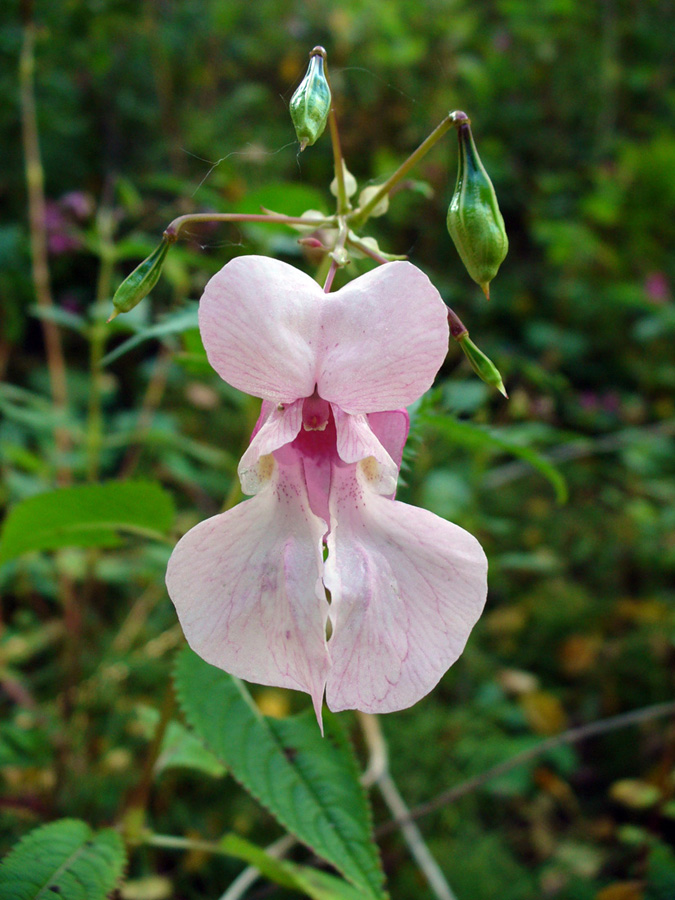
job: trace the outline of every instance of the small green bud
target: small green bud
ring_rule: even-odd
[[[172,242],[165,237],[156,249],[135,269],[126,278],[117,289],[113,297],[113,303],[115,310],[108,320],[109,322],[121,313],[128,312],[144,299],[156,285],[159,279],[167,253]]]
[[[479,284],[489,300],[489,283],[495,276],[508,251],[508,240],[493,185],[478,155],[472,135],[468,117],[463,113],[452,114],[458,129],[459,157],[457,181],[447,216],[447,229],[471,278]]]
[[[489,385],[497,388],[503,396],[508,398],[503,382],[502,378],[495,364],[470,340],[468,331],[464,331],[456,338],[470,364],[475,372],[483,381]]]
[[[311,52],[309,65],[306,75],[293,95],[290,102],[290,113],[300,145],[300,151],[314,144],[324,131],[331,107],[331,93],[324,71],[325,50],[321,47],[315,47]]]

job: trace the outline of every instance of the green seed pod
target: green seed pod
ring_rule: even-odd
[[[471,278],[479,284],[489,300],[489,283],[495,276],[508,251],[508,240],[493,185],[479,157],[474,143],[468,118],[462,113],[457,113],[455,120],[458,124],[459,158],[457,181],[447,216],[447,229]]]
[[[457,339],[465,355],[476,374],[487,384],[496,388],[506,397],[508,397],[503,382],[502,378],[495,364],[470,340],[468,331],[464,331]]]
[[[324,131],[331,107],[331,93],[324,71],[325,49],[318,47],[312,51],[307,72],[303,80],[293,95],[290,102],[290,113],[300,145],[300,151],[314,144]]]
[[[130,273],[117,289],[113,297],[113,303],[115,310],[108,320],[110,321],[121,313],[128,312],[150,293],[159,279],[165,259],[169,249],[171,242],[164,238],[158,247],[135,269]]]

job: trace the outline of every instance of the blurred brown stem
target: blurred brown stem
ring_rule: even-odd
[[[51,290],[47,244],[46,208],[44,184],[44,172],[41,159],[34,84],[35,64],[35,28],[32,2],[22,2],[23,38],[19,61],[20,105],[23,147],[24,151],[33,282],[38,307],[47,314],[54,306]],[[79,638],[81,623],[71,578],[61,571],[58,576],[60,596],[63,608],[66,634],[64,645],[64,664],[66,672],[66,682],[62,696],[62,714],[66,721],[71,715],[75,687],[79,679]],[[68,402],[67,373],[60,332],[56,323],[45,316],[41,320],[52,401],[57,414],[65,414]],[[57,453],[56,480],[59,486],[70,484],[71,474],[64,457],[70,448],[70,437],[64,426],[57,423],[54,430],[54,442]],[[68,748],[64,746],[60,755],[60,776],[65,777],[68,767]]]
[[[165,734],[174,712],[175,706],[175,701],[172,684],[168,684],[160,713],[160,718],[155,733],[146,753],[138,783],[129,791],[125,799],[120,817],[124,820],[133,822],[136,816],[141,821],[145,819],[154,773],[154,769],[160,754]]]
[[[31,18],[32,4],[26,2],[23,6],[24,21],[23,38],[19,63],[20,101],[23,145],[24,149],[33,280],[37,304],[42,311],[50,311],[54,306],[51,292],[47,246],[46,209],[44,186],[44,173],[40,155],[34,84],[35,58],[34,52],[35,36],[35,25]],[[66,368],[59,328],[46,316],[41,319],[53,403],[58,413],[65,412],[68,400]],[[57,470],[57,480],[59,484],[67,484],[70,480],[70,474],[65,465],[63,458],[70,445],[70,440],[66,429],[57,424],[55,428],[55,443],[59,459]]]

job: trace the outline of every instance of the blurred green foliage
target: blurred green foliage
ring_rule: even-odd
[[[406,254],[427,272],[505,378],[509,402],[477,381],[453,344],[431,410],[497,434],[503,445],[459,440],[419,419],[400,497],[453,519],[481,537],[491,564],[489,605],[461,660],[422,704],[384,720],[395,778],[413,805],[566,727],[672,698],[675,666],[675,353],[675,255],[675,90],[672,79],[672,1],[470,0],[299,2],[231,0],[37,0],[36,92],[47,198],[52,285],[69,367],[70,409],[55,422],[31,280],[17,73],[22,34],[19,2],[6,0],[0,18],[0,201],[0,503],[6,507],[53,486],[59,464],[52,432],[59,423],[73,438],[66,462],[75,482],[91,473],[89,347],[116,285],[153,248],[172,217],[190,211],[331,209],[332,156],[327,136],[299,157],[287,106],[315,43],[327,47],[345,157],[360,186],[384,180],[450,109],[465,109],[504,214],[511,249],[486,302],[464,271],[443,224],[457,169],[453,135],[428,156],[373,230],[383,250]],[[37,823],[77,815],[99,828],[114,819],[148,749],[147,709],[160,707],[181,633],[162,583],[169,547],[136,541],[111,554],[74,549],[12,561],[2,569],[0,829],[4,848]],[[656,722],[541,758],[421,820],[422,828],[460,900],[654,900],[673,897],[675,734],[672,723]],[[108,352],[149,331],[103,368],[98,384],[104,426],[97,469],[102,477],[150,477],[173,491],[180,510],[177,535],[236,496],[236,463],[257,415],[254,402],[220,382],[205,362],[197,331],[158,326],[168,314],[189,318],[206,278],[236,253],[270,252],[314,270],[289,230],[244,225],[196,228],[174,248],[152,298],[110,326],[102,339]],[[158,772],[149,811],[157,831],[218,837],[231,826],[250,840],[271,841],[279,832],[230,779],[169,768]],[[148,849],[131,860],[130,881],[157,875],[175,898],[218,897],[241,866],[215,858]],[[384,864],[394,897],[421,896],[425,887],[399,836],[382,838]],[[504,450],[504,441],[541,455],[567,478],[570,500],[559,506],[549,483],[526,460]],[[627,778],[648,784],[659,798],[646,810],[611,786]],[[286,712],[297,699],[268,689],[257,695],[267,714]],[[63,623],[63,579],[76,588],[76,602]],[[80,633],[78,659],[69,658],[66,630]]]

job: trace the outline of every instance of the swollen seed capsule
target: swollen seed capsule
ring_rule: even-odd
[[[508,397],[499,371],[492,361],[470,340],[468,331],[464,331],[457,339],[468,361],[476,373],[484,382],[500,391],[504,397]]]
[[[303,80],[293,95],[290,102],[290,113],[300,145],[300,151],[314,144],[323,132],[327,123],[331,105],[331,93],[324,71],[325,49],[318,47],[312,51],[307,72]]]
[[[121,313],[128,312],[144,299],[156,285],[159,279],[166,256],[171,242],[164,238],[158,247],[135,269],[130,273],[117,289],[113,297],[113,305],[115,310],[108,320],[110,321]]]
[[[459,157],[457,181],[447,216],[447,229],[471,278],[479,284],[489,300],[489,283],[495,276],[508,251],[508,240],[493,185],[477,153],[468,118],[464,114],[458,113],[455,120],[458,125]]]

